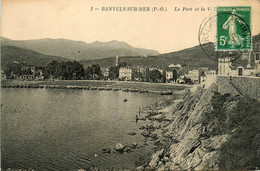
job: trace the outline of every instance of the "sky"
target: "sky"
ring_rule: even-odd
[[[252,6],[251,20],[252,24],[252,36],[260,33],[260,0],[218,0],[213,1],[203,0],[170,0],[2,0],[1,5],[1,36],[15,40],[22,40],[48,38],[63,38],[72,40],[83,41],[89,43],[96,41],[106,42],[112,40],[123,41],[135,47],[157,50],[161,53],[165,53],[179,50],[194,46],[199,44],[198,39],[198,33],[200,25],[204,19],[211,15],[215,14],[214,7],[219,6]],[[91,7],[97,8],[108,7],[150,7],[151,10],[154,7],[167,9],[167,11],[146,12],[142,11],[128,12],[124,11],[118,12],[97,10],[91,11]],[[206,11],[195,11],[195,7],[201,9],[202,6]],[[174,8],[180,8],[180,11],[175,11]],[[188,11],[188,8],[192,8],[192,11]],[[209,12],[207,7],[211,7]],[[184,7],[186,10],[182,11]]]

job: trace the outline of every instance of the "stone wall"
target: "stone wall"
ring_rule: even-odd
[[[229,76],[217,76],[217,79],[218,91],[223,94],[225,93],[229,93],[232,95],[237,95],[241,94],[247,96],[248,96],[259,101],[260,101],[260,77],[254,77],[234,76],[230,78]]]

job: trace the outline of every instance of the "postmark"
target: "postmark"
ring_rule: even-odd
[[[200,25],[198,34],[198,38],[199,44],[203,51],[207,56],[213,60],[217,61],[219,57],[230,57],[232,61],[235,60],[241,56],[243,52],[250,51],[251,49],[251,33],[250,23],[249,21],[249,25],[244,19],[239,16],[235,14],[232,14],[232,10],[231,12],[225,12],[217,14],[213,14],[207,18],[204,19]],[[229,40],[229,38],[225,38],[225,42],[221,41],[220,40],[220,36],[224,36],[222,35],[218,35],[218,30],[217,24],[218,18],[227,18],[231,16],[234,16],[242,23],[238,23],[238,28],[236,29],[243,29],[238,33],[244,33],[243,36],[248,35],[249,40],[250,44],[249,45],[250,47],[244,46],[235,45],[233,49],[231,48],[226,48],[225,50],[225,47],[230,47],[233,45],[227,45],[227,44]],[[221,44],[225,43],[226,45],[223,49],[219,50],[218,46],[221,42]],[[225,34],[227,34],[229,30],[224,30],[222,31],[226,31]],[[246,44],[246,42],[243,43]]]
[[[227,51],[246,50],[251,50],[252,48],[251,43],[252,45],[251,40],[252,40],[250,31],[251,19],[251,8],[249,7],[217,7],[217,41],[216,50],[219,51],[224,51],[229,50]]]

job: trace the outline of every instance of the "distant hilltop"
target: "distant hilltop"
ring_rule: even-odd
[[[57,56],[65,58],[72,60],[88,60],[104,58],[110,57],[121,56],[150,56],[159,55],[159,52],[154,50],[150,50],[138,48],[133,47],[128,44],[124,42],[120,42],[115,40],[106,42],[102,42],[96,41],[92,43],[88,43],[81,41],[76,41],[65,39],[52,39],[46,38],[48,39],[26,40],[13,40],[1,37],[2,46],[13,46],[18,47],[24,49],[30,50],[47,55],[53,56]]]

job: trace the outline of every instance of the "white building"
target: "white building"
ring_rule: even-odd
[[[132,81],[133,77],[133,72],[132,68],[128,67],[121,67],[119,70],[119,79],[128,81]]]
[[[104,77],[108,77],[109,75],[109,68],[106,68],[102,70],[102,73]]]
[[[230,57],[219,58],[218,61],[218,75],[231,76],[254,76],[258,73],[260,73],[260,61],[258,53],[252,55],[251,53],[243,53],[240,58],[233,60],[232,62]]]
[[[173,71],[166,71],[166,80],[169,80],[173,79]]]
[[[165,71],[166,82],[177,82],[177,71],[174,69],[169,69]]]
[[[218,61],[218,75],[231,75],[231,61],[230,57],[225,57],[227,58],[219,58]]]

